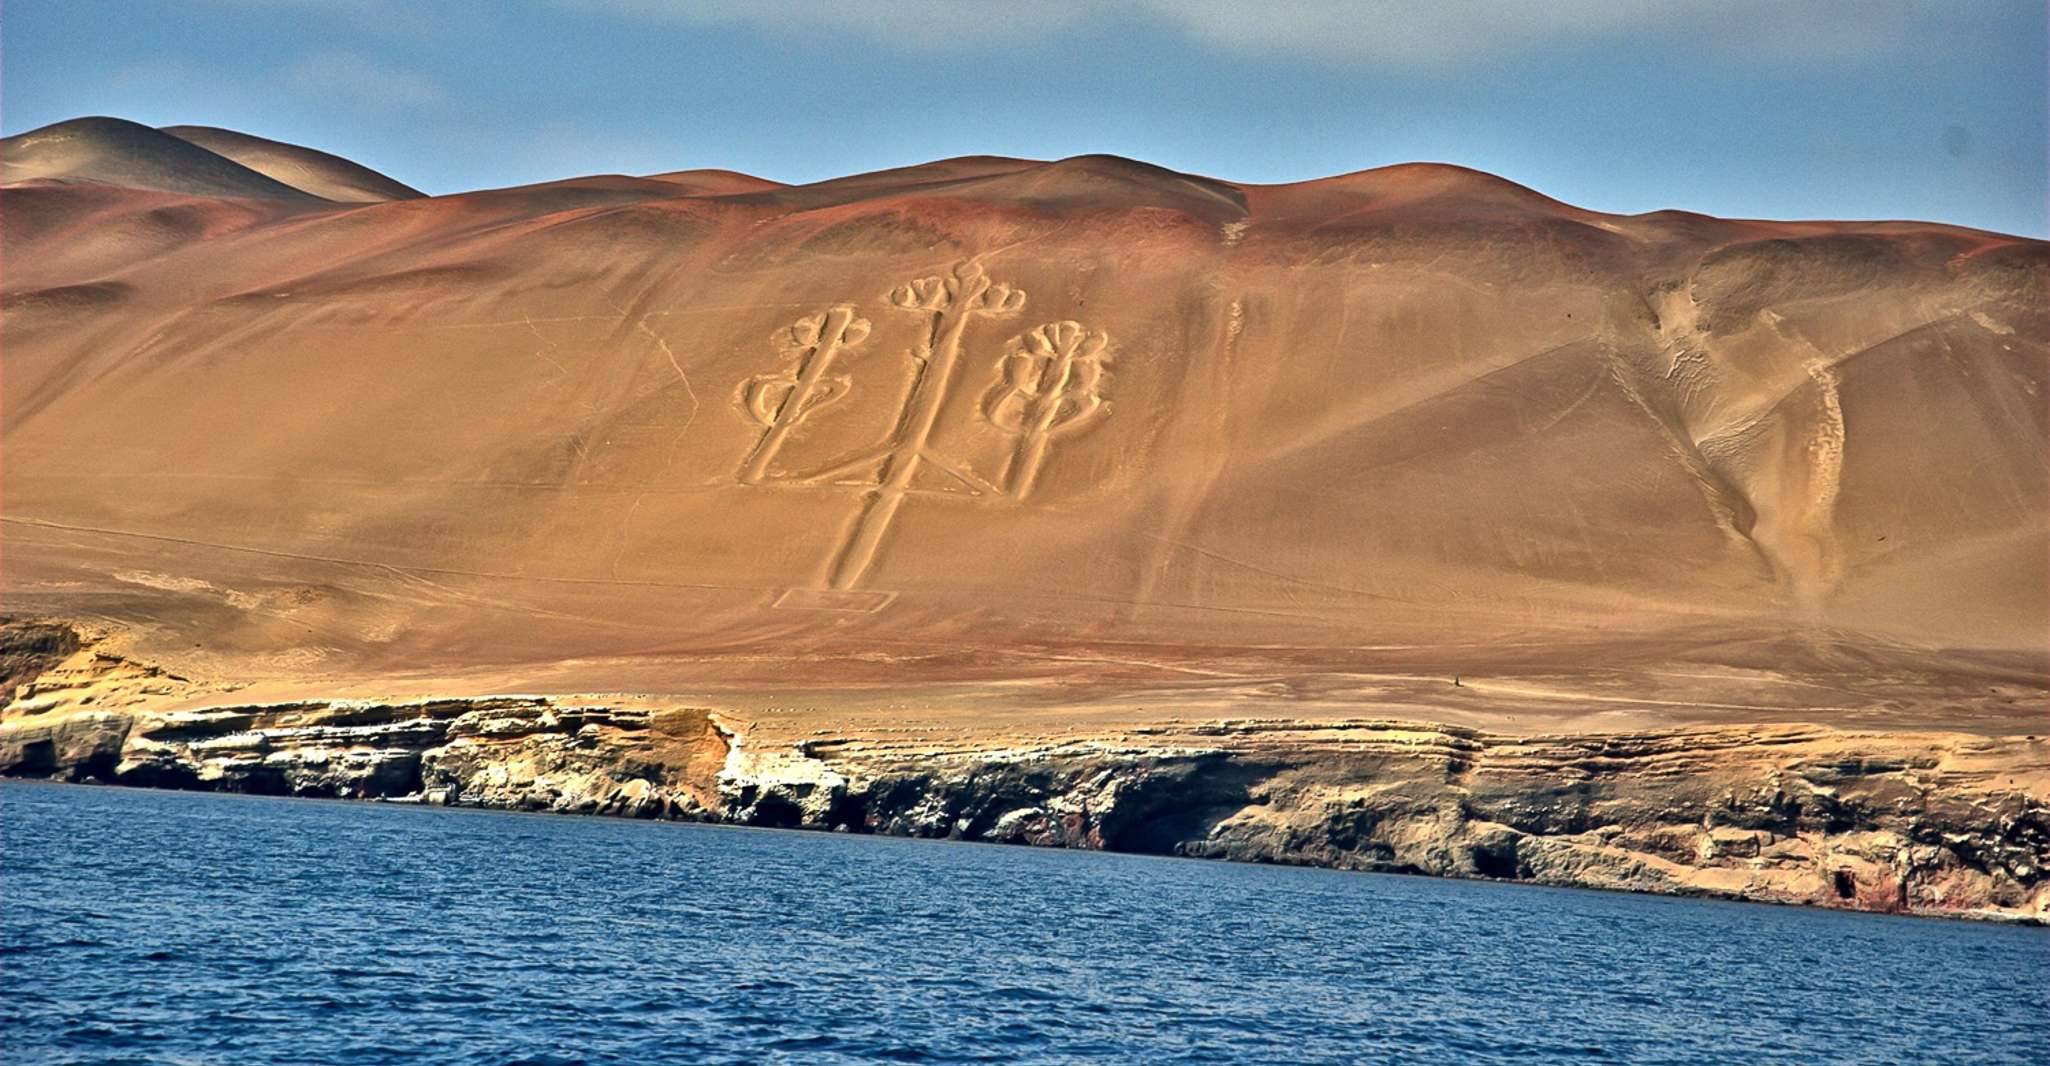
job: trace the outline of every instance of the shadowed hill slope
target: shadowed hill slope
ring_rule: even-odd
[[[88,117],[59,123],[0,140],[0,181],[11,183],[41,179],[91,182],[193,196],[311,201],[318,197],[177,136],[118,118]]]
[[[374,202],[418,198],[424,194],[367,167],[325,152],[206,125],[164,127],[161,131],[176,136],[302,191],[334,202]]]

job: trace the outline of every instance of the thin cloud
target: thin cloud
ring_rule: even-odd
[[[1042,39],[1080,22],[1093,6],[1073,0],[1045,0],[1016,4],[975,3],[956,0],[846,0],[837,3],[808,0],[552,0],[558,8],[635,20],[710,27],[744,27],[790,36],[845,34],[916,50],[949,51],[1004,45]]]
[[[317,18],[347,28],[387,36],[420,36],[433,31],[440,16],[452,12],[437,12],[431,0],[199,0],[210,7],[294,19]]]
[[[1490,61],[1518,54],[1616,44],[1631,39],[1687,42],[1722,59],[1859,58],[1884,54],[1912,43],[1923,24],[1963,21],[1970,12],[1906,0],[1724,0],[1709,5],[1690,0],[1454,0],[1300,0],[1254,6],[1230,0],[1127,0],[1130,7],[1145,11],[1214,50],[1301,54],[1407,64],[1459,64]]]
[[[200,100],[247,102],[269,95],[287,95],[307,100],[329,111],[374,111],[416,110],[441,105],[450,97],[447,89],[430,77],[346,51],[324,51],[296,58],[253,74],[173,57],[140,60],[117,69],[107,80],[107,86],[120,98],[157,100]]]
[[[439,83],[423,75],[384,64],[353,52],[331,51],[303,57],[290,63],[282,73],[283,84],[302,94],[342,102],[351,102],[376,108],[399,109],[417,108],[439,104],[447,99],[447,92]]]
[[[1021,5],[935,0],[553,0],[557,7],[626,19],[683,25],[749,28],[790,37],[845,33],[907,50],[977,52],[1038,41],[1073,29],[1142,23],[1165,27],[1213,53],[1300,56],[1347,63],[1458,67],[1529,53],[1614,45],[1632,38],[1686,44],[1724,61],[1827,61],[1871,59],[1914,47],[1944,47],[1957,32],[1989,17],[1980,5],[1900,0],[1614,0],[1274,0],[1258,3],[1235,0],[1045,0]]]

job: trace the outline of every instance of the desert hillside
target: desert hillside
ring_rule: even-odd
[[[210,677],[379,683],[462,674],[551,689],[818,688],[1003,681],[1089,696],[1106,686],[1169,702],[1180,689],[1371,701],[1377,678],[1426,677],[1455,707],[1472,699],[1442,678],[1642,676],[1633,690],[1686,719],[1721,704],[1824,713],[1866,711],[1879,695],[1770,684],[1775,672],[2041,681],[2046,620],[2046,245],[1935,224],[1729,221],[1679,213],[1598,215],[1479,172],[1419,163],[1282,186],[1242,186],[1110,157],[957,159],[794,188],[721,171],[598,177],[432,198],[334,156],[226,131],[89,119],[27,133],[5,142],[5,591],[11,609],[118,622],[141,649]]]

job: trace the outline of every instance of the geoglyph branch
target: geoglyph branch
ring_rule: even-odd
[[[762,436],[743,464],[739,478],[744,484],[760,483],[794,427],[811,411],[844,396],[852,384],[847,376],[827,374],[840,350],[857,346],[869,335],[870,323],[856,316],[852,305],[838,305],[819,315],[804,317],[776,335],[793,364],[782,372],[757,376],[744,384],[739,403],[746,413],[765,428]]]
[[[983,413],[993,425],[1020,435],[1006,478],[1007,491],[1018,500],[1029,496],[1054,435],[1078,428],[1103,412],[1106,405],[1100,393],[1107,356],[1108,336],[1071,321],[1048,323],[1019,337],[1000,364],[1000,381],[984,396]]]

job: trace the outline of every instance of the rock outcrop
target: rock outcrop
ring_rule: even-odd
[[[2050,745],[2039,738],[1991,738],[1952,733],[1875,734],[1806,726],[1671,729],[1593,736],[1522,736],[1408,722],[1248,720],[1166,724],[1079,736],[1063,743],[1011,746],[996,741],[914,747],[870,737],[828,737],[756,749],[743,722],[711,710],[630,699],[509,696],[388,702],[345,700],[256,705],[104,652],[60,626],[8,628],[9,661],[43,664],[0,711],[0,773],[158,787],[403,801],[1071,847],[1812,904],[1851,909],[2033,921],[2050,921]]]

